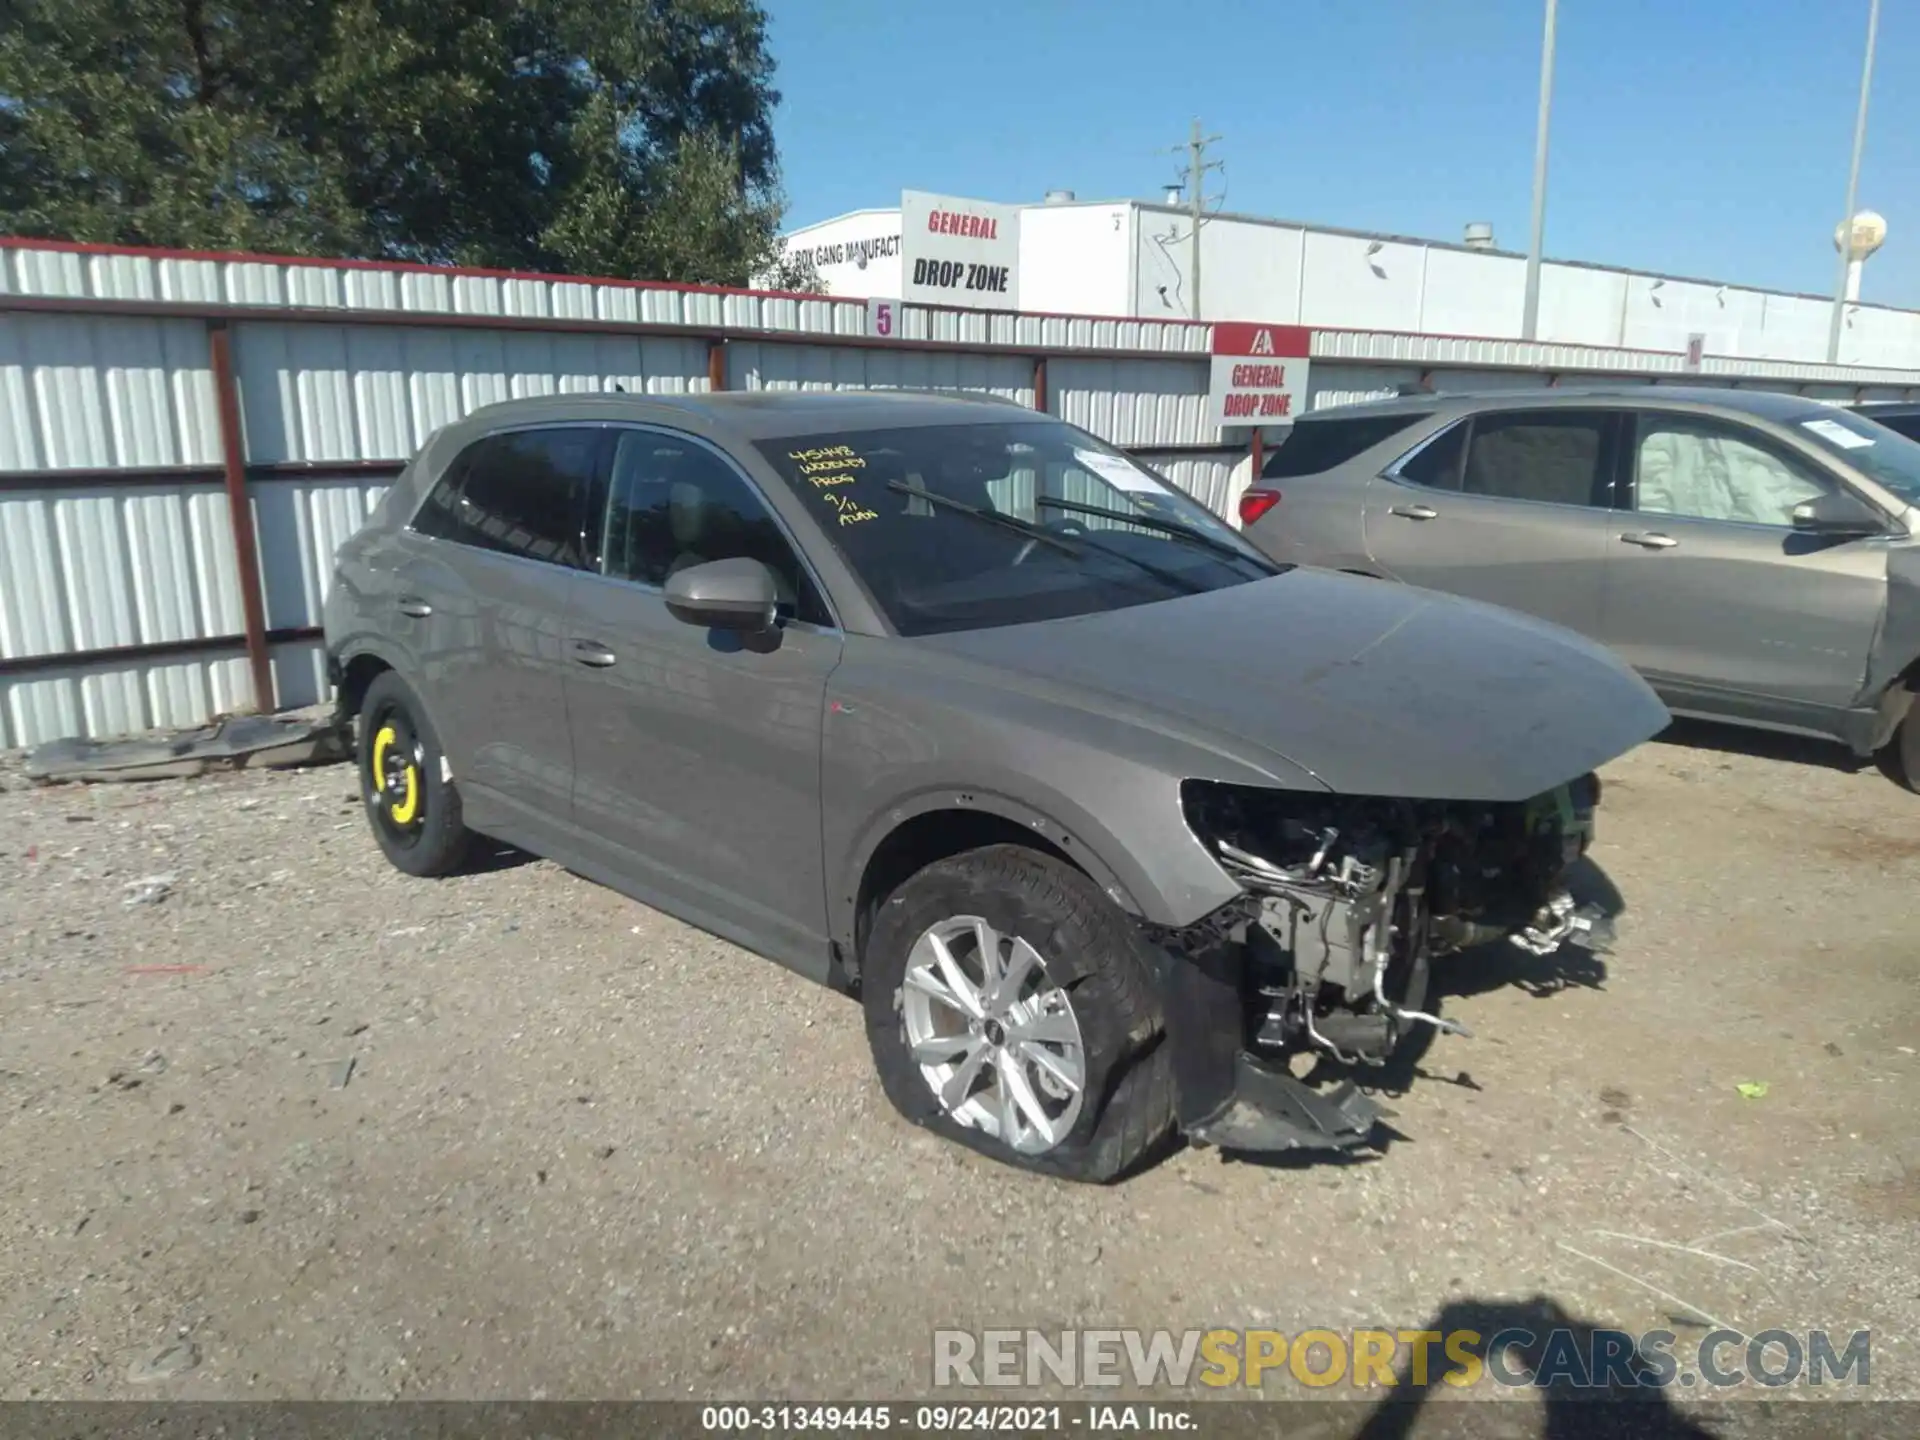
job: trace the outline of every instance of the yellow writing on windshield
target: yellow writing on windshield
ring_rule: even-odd
[[[851,497],[832,493],[822,496],[834,510],[841,525],[853,524],[877,518],[877,512],[862,505]]]
[[[837,456],[797,462],[800,472],[805,475],[810,475],[841,470],[865,468],[867,461],[863,458],[855,456],[848,457]]]
[[[797,470],[832,509],[841,526],[878,518],[877,512],[863,505],[848,495],[835,493],[837,488],[854,484],[860,477],[856,472],[866,468],[868,461],[846,445],[812,447],[786,452]]]

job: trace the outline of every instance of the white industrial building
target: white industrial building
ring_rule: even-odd
[[[1190,219],[1184,205],[1133,200],[1088,203],[1057,191],[1041,204],[998,206],[975,200],[945,203],[1018,218],[1005,228],[1017,236],[1017,308],[1029,312],[1164,319],[1249,320],[1317,327],[1503,339],[1521,336],[1526,261],[1522,254],[1496,248],[1486,226],[1468,226],[1471,239],[1456,244],[1221,213],[1206,217],[1200,229],[1201,304],[1196,315],[1191,298]],[[1707,356],[1825,362],[1832,299],[1573,262],[1547,261],[1543,263],[1537,339],[1568,344],[1684,353],[1697,335]],[[788,252],[806,255],[833,296],[926,300],[905,281],[918,236],[903,233],[901,207],[858,211],[793,231],[785,238]],[[1856,303],[1847,308],[1838,359],[1844,365],[1920,367],[1920,312]]]

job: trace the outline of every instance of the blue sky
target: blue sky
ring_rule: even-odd
[[[1180,163],[1162,150],[1183,141],[1194,115],[1220,135],[1229,210],[1455,241],[1468,220],[1490,220],[1502,248],[1526,249],[1543,0],[889,0],[766,0],[784,100],[775,123],[794,225],[896,201],[904,187],[1016,202],[1068,187],[1084,200],[1156,196]],[[1546,254],[1773,288],[1831,294],[1836,257],[1829,237],[1842,212],[1867,13],[1867,0],[1560,0]],[[1888,217],[1891,239],[1866,268],[1863,300],[1920,308],[1920,46],[1920,6],[1883,0],[1860,203]]]

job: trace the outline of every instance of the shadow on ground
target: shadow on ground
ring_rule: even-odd
[[[1714,1440],[1724,1432],[1691,1419],[1668,1400],[1666,1390],[1649,1383],[1657,1373],[1624,1332],[1579,1319],[1548,1296],[1516,1301],[1466,1298],[1444,1305],[1422,1329],[1439,1337],[1428,1348],[1427,1364],[1419,1367],[1410,1354],[1395,1372],[1395,1389],[1351,1433],[1351,1440],[1406,1440],[1438,1435],[1538,1437],[1542,1440],[1586,1440],[1590,1437],[1631,1437],[1635,1440]],[[1449,1406],[1450,1399],[1520,1385],[1538,1398],[1539,1408],[1487,1402]],[[1444,1375],[1454,1372],[1477,1375],[1475,1384],[1448,1383]],[[1692,1369],[1676,1345],[1672,1357],[1680,1374]],[[1461,1366],[1460,1356],[1472,1356],[1473,1366]]]
[[[476,836],[459,873],[465,875],[481,875],[514,869],[537,860],[539,857],[484,836]]]
[[[1715,754],[1729,754],[1790,763],[1811,765],[1848,774],[1874,767],[1874,760],[1858,757],[1838,742],[1690,718],[1677,718],[1650,743],[1677,750],[1702,752],[1702,759],[1709,759]]]

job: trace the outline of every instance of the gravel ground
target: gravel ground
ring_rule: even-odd
[[[1621,902],[1619,947],[1606,960],[1479,960],[1450,972],[1444,1007],[1478,1038],[1439,1037],[1391,1104],[1396,1139],[1365,1163],[1261,1165],[1185,1150],[1119,1188],[1070,1187],[1018,1176],[912,1131],[881,1100],[854,1004],[547,864],[504,857],[483,872],[431,883],[393,873],[370,841],[344,767],[147,784],[27,789],[12,764],[0,776],[0,1398],[925,1397],[935,1327],[1411,1327],[1542,1296],[1585,1321],[1630,1329],[1872,1329],[1874,1394],[1920,1397],[1919,941],[1920,799],[1812,749],[1704,731],[1648,745],[1610,767],[1596,862]]]

